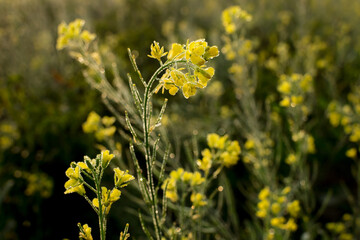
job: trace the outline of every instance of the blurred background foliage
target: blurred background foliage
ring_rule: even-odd
[[[69,22],[76,18],[86,19],[87,28],[96,34],[104,61],[117,62],[123,79],[131,69],[126,50],[128,46],[137,53],[137,62],[147,80],[157,63],[146,57],[151,43],[155,40],[168,47],[173,42],[184,42],[188,39],[206,38],[209,43],[223,49],[223,53],[215,62],[216,74],[207,89],[186,101],[180,95],[171,98],[163,124],[166,126],[173,145],[180,148],[180,142],[190,145],[194,137],[204,147],[206,134],[210,132],[225,134],[244,142],[247,137],[243,135],[241,124],[252,119],[242,119],[238,104],[242,89],[231,79],[228,70],[231,65],[231,57],[227,56],[225,32],[221,20],[221,11],[232,5],[239,5],[253,16],[253,21],[241,29],[252,42],[252,50],[257,56],[252,72],[258,80],[255,91],[255,101],[263,108],[258,109],[261,117],[267,97],[280,98],[276,93],[278,73],[309,73],[313,76],[315,88],[308,130],[314,137],[317,150],[310,158],[320,166],[313,188],[316,193],[316,206],[320,205],[327,192],[331,190],[334,194],[320,221],[324,223],[338,220],[342,214],[350,209],[345,192],[341,186],[346,184],[350,193],[356,193],[357,183],[350,173],[354,163],[345,153],[351,144],[341,128],[331,126],[326,116],[328,104],[333,100],[343,103],[347,102],[347,95],[354,87],[359,85],[360,61],[360,19],[360,2],[349,0],[301,0],[297,1],[275,0],[229,0],[225,1],[187,0],[105,0],[101,1],[65,0],[0,0],[0,221],[0,239],[48,239],[77,238],[76,223],[87,221],[96,227],[95,217],[90,214],[86,205],[75,196],[64,196],[65,171],[70,162],[82,160],[83,155],[93,156],[97,152],[95,138],[83,132],[81,126],[90,112],[94,110],[101,115],[109,114],[102,103],[100,94],[89,87],[81,73],[81,66],[64,53],[56,51],[57,25],[63,21]],[[240,190],[240,185],[252,184],[244,164],[240,163],[234,168],[227,171],[237,200],[236,205],[240,221],[250,218],[242,200],[246,197]],[[133,236],[141,236],[141,231],[137,230],[136,216],[127,215],[120,207],[112,213],[109,230],[117,236],[120,223],[131,221],[130,231]],[[286,44],[286,57],[282,48]],[[109,234],[109,239],[117,239]]]

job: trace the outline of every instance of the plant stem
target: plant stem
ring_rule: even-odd
[[[104,219],[102,207],[102,196],[100,184],[100,180],[96,175],[95,179],[96,183],[97,197],[99,205],[99,218],[100,236],[100,240],[105,240],[106,234],[105,236],[104,221],[106,219]]]
[[[146,86],[143,100],[144,106],[143,104],[144,109],[142,119],[143,119],[144,139],[145,156],[146,162],[148,182],[148,187],[149,189],[152,207],[153,222],[155,230],[156,238],[157,240],[161,240],[161,236],[159,220],[159,213],[157,203],[156,193],[154,185],[153,172],[153,164],[151,161],[152,157],[151,156],[151,148],[149,142],[150,134],[148,129],[150,120],[151,119],[147,119],[149,104],[151,98],[150,91],[151,93],[151,88],[157,77],[160,73],[172,65],[178,62],[186,62],[186,60],[175,60],[164,64],[159,67],[153,75]]]

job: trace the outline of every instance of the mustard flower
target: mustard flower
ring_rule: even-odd
[[[91,232],[91,228],[87,225],[89,224],[84,224],[80,229],[79,238],[85,240],[93,240],[93,238]]]
[[[348,233],[341,233],[339,236],[339,240],[353,240],[354,238],[354,236],[352,234]]]
[[[207,203],[205,199],[205,196],[203,194],[199,193],[192,193],[190,199],[193,204],[194,207],[199,207],[207,205]]]
[[[101,154],[102,167],[105,168],[107,167],[110,162],[114,157],[114,154],[110,154],[109,150],[104,150],[106,151],[102,151]]]
[[[291,153],[292,154],[289,154],[285,161],[287,164],[291,165],[297,162],[297,156],[296,158],[295,154]]]
[[[89,133],[97,131],[99,129],[100,117],[96,112],[92,111],[93,112],[90,112],[88,116],[86,121],[82,124],[83,131],[86,133]]]
[[[197,171],[193,173],[190,185],[193,186],[197,186],[202,184],[205,180],[206,179],[202,177],[200,173],[201,172],[197,172]]]
[[[285,218],[283,217],[274,217],[276,218],[272,218],[270,221],[270,224],[275,227],[281,228],[284,224],[285,222]]]
[[[223,152],[220,156],[221,161],[224,166],[226,167],[230,167],[237,164],[237,163],[239,159],[238,154],[229,152]]]
[[[266,187],[262,189],[258,195],[258,198],[261,200],[267,199],[270,194],[270,190],[269,187]]]
[[[281,205],[278,203],[276,202],[271,205],[271,209],[272,213],[276,215],[277,214],[281,211]]]
[[[101,120],[102,124],[103,124],[107,127],[108,127],[114,124],[116,120],[116,118],[114,117],[104,116],[104,118],[103,116]]]
[[[285,224],[281,227],[285,230],[292,231],[296,231],[297,229],[297,224],[296,224],[294,219],[293,218],[289,218],[289,219],[286,224]]]
[[[154,41],[150,48],[151,49],[151,53],[148,57],[156,59],[160,61],[161,61],[161,57],[165,56],[167,53],[168,52],[164,52],[164,47],[160,47],[158,42]]]
[[[236,31],[239,24],[239,21],[243,20],[247,22],[251,21],[252,20],[252,16],[238,6],[231,6],[223,11],[222,14],[222,22],[226,32],[230,34],[234,33]]]
[[[110,191],[105,187],[101,187],[102,193],[102,197],[101,202],[102,206],[102,210],[103,212],[106,208],[106,215],[110,211],[111,205],[115,202],[120,199],[121,191],[115,188]],[[92,202],[95,207],[99,209],[99,200],[98,198],[94,198]]]
[[[176,180],[180,180],[184,172],[184,169],[183,168],[179,168],[176,170],[174,170],[170,172],[170,177],[175,180],[178,181]]]
[[[77,166],[74,168],[71,167],[67,169],[65,173],[66,175],[69,179],[65,184],[65,190],[66,188],[65,194],[76,192],[81,195],[84,195],[85,193],[85,189],[82,183],[81,175],[80,174],[80,170],[79,166]]]
[[[173,43],[171,48],[167,57],[170,61],[171,60],[175,58],[175,59],[179,59],[183,58],[185,50],[184,49],[182,45],[178,43]]]
[[[135,179],[133,175],[128,174],[128,170],[124,171],[123,171],[118,168],[114,168],[114,173],[115,171],[114,178],[114,184],[117,188],[121,188],[126,186],[130,183],[129,182]]]
[[[291,216],[296,218],[296,216],[297,218],[301,209],[300,206],[300,202],[297,200],[295,200],[287,204],[287,210]]]

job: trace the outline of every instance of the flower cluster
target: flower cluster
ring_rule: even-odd
[[[84,185],[89,186],[85,181],[81,173],[89,178],[96,179],[101,172],[109,165],[111,160],[115,157],[112,153],[111,155],[107,149],[98,154],[95,159],[91,159],[86,155],[83,162],[71,163],[71,167],[66,171],[66,175],[69,179],[65,184],[66,189],[65,194],[70,193],[76,192],[83,196],[86,192],[85,191]],[[123,171],[118,168],[114,168],[114,182],[115,188],[110,191],[105,187],[101,187],[102,199],[101,198],[103,209],[108,213],[112,203],[116,201],[120,198],[121,192],[117,189],[127,186],[130,181],[134,179],[133,175],[128,174],[128,171]],[[99,209],[99,202],[98,198],[93,198],[93,205]]]
[[[156,91],[157,91],[161,88],[163,93],[165,88],[171,95],[175,95],[180,88],[185,98],[188,98],[196,94],[197,89],[206,87],[209,80],[213,77],[215,72],[214,68],[205,66],[207,61],[219,55],[218,47],[214,46],[208,46],[208,43],[204,39],[200,39],[192,42],[188,41],[186,45],[182,45],[178,43],[173,43],[171,48],[167,56],[168,61],[164,64],[170,64],[175,63],[175,66],[167,69],[165,73],[161,76],[159,84]],[[157,42],[155,42],[151,47],[151,54],[149,57],[157,59],[161,62],[161,57],[167,55],[165,54],[162,46],[161,49]]]
[[[83,240],[93,240],[92,234],[91,233],[91,229],[92,231],[91,227],[88,226],[88,224],[81,225],[79,222],[78,226],[80,230],[79,237],[80,240],[82,239]]]
[[[349,103],[343,105],[336,101],[331,102],[328,107],[327,114],[330,122],[334,127],[338,127],[339,125],[343,126],[345,133],[349,135],[349,141],[355,143],[359,143],[360,141],[360,97],[359,90],[360,92],[360,87],[355,87],[353,91],[347,95]],[[353,148],[348,149],[346,153],[347,157],[356,158],[358,150],[354,146]]]
[[[166,198],[170,199],[173,202],[178,202],[179,198],[178,192],[181,191],[183,193],[190,189],[192,190],[192,195],[191,193],[190,200],[194,207],[198,207],[206,205],[207,203],[203,194],[198,192],[197,189],[199,187],[205,182],[205,178],[198,172],[190,172],[186,171],[185,172],[183,168],[179,168],[170,172],[170,176],[165,180],[162,186],[162,189],[166,190],[165,194]]]
[[[270,138],[269,134],[259,134],[259,135],[255,137],[251,136],[250,135],[244,145],[243,160],[244,163],[252,165],[255,169],[259,169],[259,168],[268,166],[270,160],[272,156],[274,144],[273,140]]]
[[[110,190],[107,188],[101,185],[101,181],[104,171],[109,165],[115,154],[110,154],[109,150],[105,150],[98,154],[95,159],[85,156],[83,161],[79,162],[72,162],[66,172],[66,176],[70,179],[65,184],[65,194],[76,192],[84,197],[98,215],[99,219],[101,239],[105,239],[104,235],[106,231],[106,216],[109,212],[112,204],[120,199],[121,193],[119,189],[128,185],[130,181],[134,180],[134,177],[127,172],[129,171],[123,171],[118,168],[114,168],[114,188]],[[85,240],[92,240],[91,229],[87,224],[82,226],[79,222],[78,226],[80,230],[79,237]],[[86,187],[96,195],[91,201],[84,188]],[[122,239],[126,239],[128,236],[125,231]],[[93,184],[89,183],[88,180],[92,180]]]
[[[87,30],[83,30],[83,27],[85,23],[85,21],[81,19],[77,19],[72,22],[68,24],[67,24],[63,22],[58,26],[58,36],[56,48],[59,50],[68,47],[78,46],[80,42],[87,44],[94,40],[96,36],[88,31]]]
[[[53,182],[51,178],[51,177],[44,173],[34,173],[22,172],[24,173],[19,173],[29,182],[25,191],[25,195],[30,196],[39,193],[41,197],[46,198],[50,197],[52,192],[53,186]]]
[[[241,152],[241,148],[238,141],[234,141],[228,140],[228,135],[220,136],[216,133],[212,133],[207,135],[207,143],[209,148],[205,148],[202,152],[202,159],[197,160],[197,164],[199,168],[207,174],[212,167],[218,165],[229,167],[236,165],[239,159],[239,155]]]
[[[115,117],[111,117],[105,116],[101,118],[96,112],[93,111],[89,113],[89,114],[86,121],[83,123],[82,127],[84,132],[87,133],[95,133],[95,136],[98,141],[101,141],[108,137],[109,137],[113,136],[116,131],[116,127],[112,125],[115,123]]]
[[[296,231],[297,229],[296,219],[298,218],[301,210],[300,203],[298,200],[289,201],[289,195],[291,191],[291,187],[286,187],[279,193],[272,193],[269,187],[265,187],[259,192],[258,197],[259,201],[257,205],[257,209],[256,216],[266,221],[270,221],[270,224],[273,229],[268,232],[274,234],[282,230],[289,231]]]
[[[291,74],[290,76],[286,75],[281,75],[279,80],[278,91],[282,94],[282,99],[280,105],[284,107],[294,107],[299,106],[303,107],[301,109],[306,116],[308,112],[307,107],[303,104],[307,95],[313,91],[313,81],[312,77],[308,74],[303,75],[299,74]]]
[[[350,214],[344,214],[342,218],[342,221],[338,222],[330,222],[326,224],[326,228],[330,231],[332,236],[337,239],[342,240],[353,240],[354,238],[353,234],[350,233],[352,232],[351,230],[354,220],[352,215]],[[358,217],[355,222],[357,223],[355,224],[359,224],[360,220]]]
[[[108,214],[110,210],[112,204],[120,199],[121,191],[116,188],[114,188],[111,190],[109,190],[105,187],[101,187],[101,195],[102,193],[101,201],[102,211]],[[99,200],[98,198],[94,198],[92,201],[93,205],[98,209],[99,209]]]
[[[252,20],[252,16],[244,10],[242,9],[238,6],[231,6],[223,11],[222,14],[222,22],[226,32],[230,34],[234,33],[240,27],[240,23],[244,21],[249,22]]]
[[[14,142],[14,140],[18,139],[20,135],[15,125],[8,123],[3,122],[3,123],[0,124],[0,150],[4,150],[10,147]]]

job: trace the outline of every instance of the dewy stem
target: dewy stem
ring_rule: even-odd
[[[149,144],[150,133],[148,127],[148,121],[151,121],[147,117],[149,105],[151,88],[157,77],[160,73],[172,65],[179,62],[186,62],[186,60],[174,60],[164,64],[155,71],[147,85],[145,89],[144,97],[143,101],[144,105],[143,118],[144,140],[145,152],[145,156],[148,176],[148,181],[152,207],[153,222],[155,230],[156,238],[157,240],[161,240],[161,236],[159,222],[159,213],[156,198],[156,194],[154,185],[153,172],[152,168],[153,164],[151,161],[151,148]]]
[[[106,234],[105,236],[104,222],[104,218],[102,208],[102,198],[101,200],[102,195],[100,185],[100,179],[96,176],[95,175],[96,187],[97,193],[97,197],[99,205],[99,218],[100,236],[100,240],[105,240]]]

